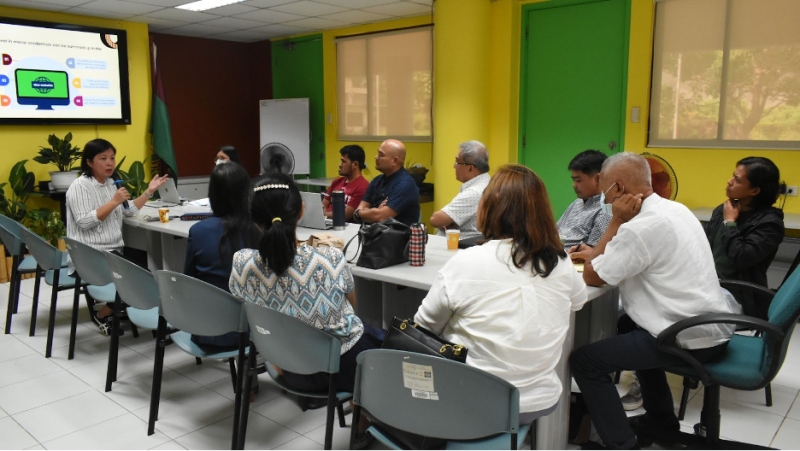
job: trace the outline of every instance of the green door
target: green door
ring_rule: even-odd
[[[310,129],[311,133],[309,166],[311,178],[321,178],[326,176],[325,161],[323,67],[322,35],[318,34],[295,39],[276,41],[272,42],[271,53],[272,57],[273,95],[274,99],[299,98],[309,98]]]
[[[577,153],[589,149],[596,149],[611,154],[621,150],[625,115],[624,108],[627,59],[628,14],[626,0],[609,0],[578,2],[573,0],[555,1],[526,5],[523,13],[521,78],[520,163],[534,170],[544,180],[557,219],[575,198],[567,168],[569,162]]]

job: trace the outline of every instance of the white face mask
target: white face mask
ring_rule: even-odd
[[[220,159],[216,159],[215,162],[215,166],[218,165],[228,163],[228,160]]]
[[[600,202],[601,210],[609,216],[613,216],[612,205],[612,203],[605,203],[605,194],[612,188],[616,185],[616,182],[610,186],[606,191],[601,193],[600,198]]]

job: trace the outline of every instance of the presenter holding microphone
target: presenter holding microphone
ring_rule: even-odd
[[[85,145],[81,161],[81,175],[70,186],[66,194],[67,214],[66,222],[67,236],[97,249],[116,252],[137,263],[146,265],[146,257],[139,251],[125,248],[122,236],[122,224],[123,216],[135,216],[145,203],[166,180],[168,175],[156,176],[151,180],[147,189],[141,196],[132,200],[129,192],[123,187],[117,187],[114,181],[116,162],[116,148],[109,142],[102,139],[94,139]],[[104,334],[110,334],[111,316],[112,311],[110,306],[105,306],[95,313],[90,301],[90,311],[94,320]],[[75,271],[70,259],[69,264],[70,275]],[[129,203],[128,209],[124,207],[123,203]]]

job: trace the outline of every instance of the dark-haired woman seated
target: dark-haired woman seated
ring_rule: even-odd
[[[159,187],[165,183],[168,176],[154,176],[144,193],[135,199],[131,199],[131,195],[125,188],[114,184],[114,173],[116,166],[116,148],[105,139],[95,139],[88,142],[84,147],[81,159],[81,176],[72,182],[66,194],[66,225],[68,237],[100,250],[115,252],[142,265],[146,265],[146,259],[133,250],[124,247],[122,231],[123,216],[133,216],[142,208],[147,200],[152,197]],[[110,335],[112,310],[107,304],[95,313],[90,301],[90,310],[94,322],[99,326],[101,333]],[[70,259],[70,274],[75,270]],[[127,209],[122,205],[130,199]]]
[[[726,187],[727,200],[715,209],[709,222],[705,224],[705,229],[714,257],[717,274],[720,279],[742,280],[767,287],[767,271],[784,237],[783,211],[772,206],[777,200],[780,187],[780,173],[776,165],[770,159],[759,157],[749,157],[738,161],[732,176]],[[750,291],[730,290],[742,306],[745,314],[766,319],[770,300],[755,295]]]
[[[240,249],[257,245],[261,234],[249,218],[249,204],[251,192],[249,176],[243,167],[231,161],[229,164],[217,165],[212,171],[209,183],[209,200],[214,216],[193,225],[189,232],[184,273],[209,283],[228,292],[228,284],[232,268],[233,254]],[[234,332],[216,337],[192,336],[194,342],[202,345],[231,346],[238,346],[238,334]]]
[[[569,327],[571,311],[579,310],[587,300],[586,285],[563,249],[543,181],[532,171],[522,165],[506,165],[499,169],[486,188],[479,203],[477,217],[478,229],[489,241],[482,245],[458,252],[443,267],[415,316],[415,321],[451,342],[465,345],[470,350],[466,363],[502,378],[520,389],[520,424],[527,424],[554,409],[562,390],[562,384],[555,371]]]
[[[237,163],[242,165],[238,152],[234,146],[226,145],[221,147],[215,157],[215,165],[226,164],[224,163],[233,162]]]
[[[356,316],[353,307],[356,303],[353,277],[341,250],[330,247],[315,248],[306,244],[298,245],[296,234],[297,224],[303,213],[304,207],[298,188],[290,176],[277,172],[271,172],[255,179],[251,204],[251,218],[264,233],[256,249],[244,249],[234,254],[233,271],[230,277],[230,292],[245,301],[272,308],[301,320],[339,338],[342,342],[340,368],[337,380],[337,390],[353,392],[355,380],[356,358],[361,351],[381,347],[383,333],[366,325]],[[328,374],[302,375],[281,371],[286,383],[299,390],[318,391],[328,390]],[[308,307],[308,300],[314,303]]]

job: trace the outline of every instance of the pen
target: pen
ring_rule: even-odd
[[[581,240],[577,246],[576,249],[576,251],[580,251],[582,247],[584,244],[585,243]]]

